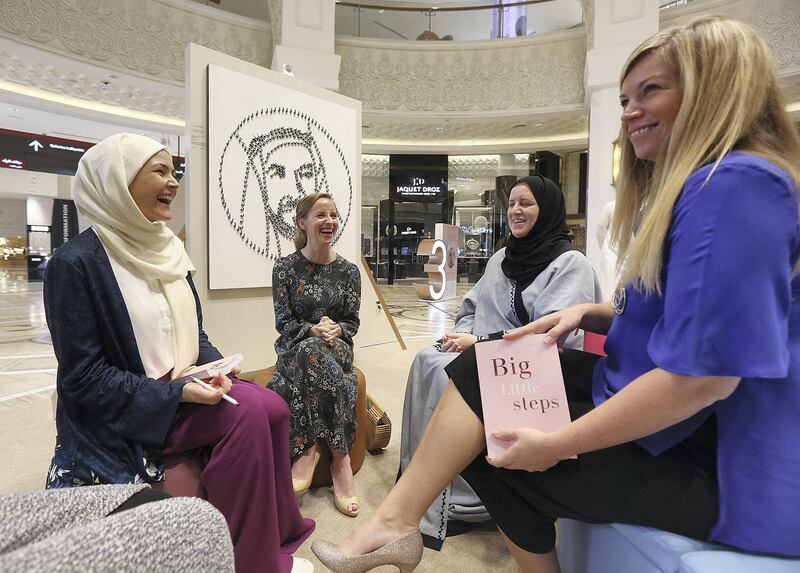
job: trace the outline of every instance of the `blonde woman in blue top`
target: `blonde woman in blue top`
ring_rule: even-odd
[[[562,516],[592,522],[620,522],[650,526],[755,552],[800,557],[800,448],[800,301],[798,207],[800,140],[785,110],[769,49],[751,28],[734,20],[706,17],[656,34],[637,48],[623,68],[620,94],[623,150],[621,180],[614,219],[614,236],[626,265],[614,304],[584,304],[540,318],[506,337],[513,338],[529,333],[548,333],[551,343],[578,327],[607,334],[606,358],[597,360],[576,351],[564,350],[562,364],[573,423],[559,431],[544,434],[531,429],[491,428],[495,436],[513,443],[503,455],[486,460],[474,352],[465,352],[447,368],[451,381],[409,468],[379,508],[339,546],[316,542],[314,550],[333,571],[362,571],[391,560],[410,572],[421,557],[418,523],[424,509],[456,472],[460,471],[488,507],[521,571],[556,572],[554,520]]]

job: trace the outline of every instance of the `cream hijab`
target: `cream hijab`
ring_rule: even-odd
[[[133,268],[145,276],[157,280],[171,311],[173,332],[173,351],[175,362],[172,378],[196,362],[198,355],[198,322],[194,296],[185,278],[188,272],[195,270],[181,242],[163,222],[151,222],[142,213],[129,193],[129,186],[141,168],[153,155],[167,148],[152,139],[134,134],[122,133],[107,138],[88,150],[80,160],[72,188],[72,195],[80,213],[90,219],[93,227],[105,248],[121,263]]]

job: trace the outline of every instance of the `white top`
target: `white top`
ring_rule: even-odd
[[[617,258],[616,245],[612,243],[611,234],[611,228],[615,206],[615,201],[611,201],[604,206],[599,218],[596,230],[596,235],[600,248],[600,258],[598,266],[599,279],[604,296],[604,300],[611,300],[619,282],[620,278],[617,268]]]
[[[169,306],[157,280],[146,277],[131,266],[123,265],[106,249],[114,275],[122,293],[132,325],[140,356],[147,376],[158,380],[174,368],[172,318]]]

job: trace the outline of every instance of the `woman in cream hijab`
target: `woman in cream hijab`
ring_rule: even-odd
[[[211,455],[200,479],[210,501],[225,515],[234,542],[237,571],[261,570],[288,572],[293,568],[293,552],[313,530],[313,522],[301,517],[293,496],[288,449],[288,410],[281,397],[256,385],[220,375],[211,380],[211,391],[193,383],[171,382],[188,367],[222,358],[202,329],[202,314],[191,276],[194,269],[180,241],[164,224],[171,219],[171,204],[179,190],[170,154],[164,146],[148,137],[119,133],[92,147],[81,159],[73,185],[73,198],[81,214],[90,220],[93,226],[60,248],[49,262],[44,291],[46,314],[58,363],[57,444],[47,480],[48,489],[107,483],[164,482],[164,467],[158,456],[206,447]],[[229,393],[240,405],[220,400]]]

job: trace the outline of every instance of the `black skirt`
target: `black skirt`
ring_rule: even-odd
[[[485,450],[461,474],[476,492],[502,531],[519,547],[532,553],[547,553],[555,547],[555,519],[563,517],[590,523],[625,523],[653,527],[697,539],[707,539],[718,517],[718,488],[716,474],[716,419],[712,416],[687,439],[656,457],[633,442],[582,454],[576,460],[564,460],[544,472],[499,469],[487,464]],[[592,392],[592,375],[598,356],[574,350],[566,350],[560,355],[570,413],[573,421],[593,409]],[[475,356],[474,345],[445,368],[465,401],[482,421],[482,409]]]

